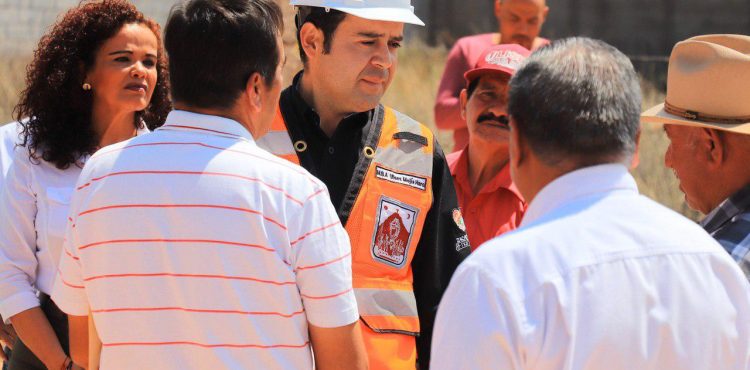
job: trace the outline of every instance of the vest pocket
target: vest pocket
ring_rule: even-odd
[[[409,290],[386,289],[382,288],[354,288],[355,297],[356,297],[361,318],[368,327],[374,331],[380,333],[396,333],[414,336],[418,336],[420,329],[416,301],[413,291]]]

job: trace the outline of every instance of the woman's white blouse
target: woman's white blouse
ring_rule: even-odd
[[[82,166],[72,165],[64,170],[57,169],[54,164],[42,160],[34,161],[29,159],[28,151],[24,148],[18,148],[14,153],[0,197],[0,313],[5,320],[28,309],[39,306],[36,290],[47,294],[51,292],[57,272],[64,234],[67,223],[70,200]],[[137,134],[148,132],[144,130]]]

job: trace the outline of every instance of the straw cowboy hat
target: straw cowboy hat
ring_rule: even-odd
[[[672,51],[668,65],[667,92],[665,102],[645,111],[641,117],[641,121],[703,127],[723,130],[750,135],[750,36],[738,35],[704,35],[691,38],[676,44]]]

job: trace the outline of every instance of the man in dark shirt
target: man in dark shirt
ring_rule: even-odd
[[[259,144],[268,150],[303,166],[327,185],[334,206],[351,239],[354,283],[371,369],[415,368],[417,359],[422,370],[428,367],[432,329],[437,306],[454,270],[470,250],[451,177],[443,152],[429,129],[393,109],[381,105],[380,100],[396,72],[397,50],[403,38],[404,23],[421,24],[410,6],[395,1],[393,7],[375,7],[366,1],[357,9],[345,8],[319,1],[298,0],[297,26],[301,57],[305,65],[290,87],[283,92],[280,103],[281,112],[271,131]]]

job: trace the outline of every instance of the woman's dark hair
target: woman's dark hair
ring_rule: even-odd
[[[170,81],[173,101],[197,107],[226,109],[233,106],[246,87],[248,79],[255,73],[259,73],[268,87],[275,81],[275,72],[281,60],[278,39],[283,32],[283,13],[274,0],[191,0],[182,2],[173,7],[165,27],[165,45],[170,61]]]
[[[22,145],[27,147],[31,160],[41,159],[54,164],[60,169],[65,169],[79,160],[81,156],[93,153],[99,144],[92,122],[93,94],[82,89],[86,74],[94,65],[97,52],[106,41],[114,36],[127,24],[141,24],[149,28],[157,38],[158,44],[156,67],[158,78],[149,106],[135,114],[134,127],[140,127],[143,121],[152,129],[162,125],[171,108],[169,97],[167,61],[163,51],[159,25],[151,19],[146,17],[132,4],[125,0],[104,0],[100,1],[84,1],[78,6],[69,10],[41,39],[35,51],[33,60],[27,68],[26,85],[14,110],[15,118],[22,124]]]

